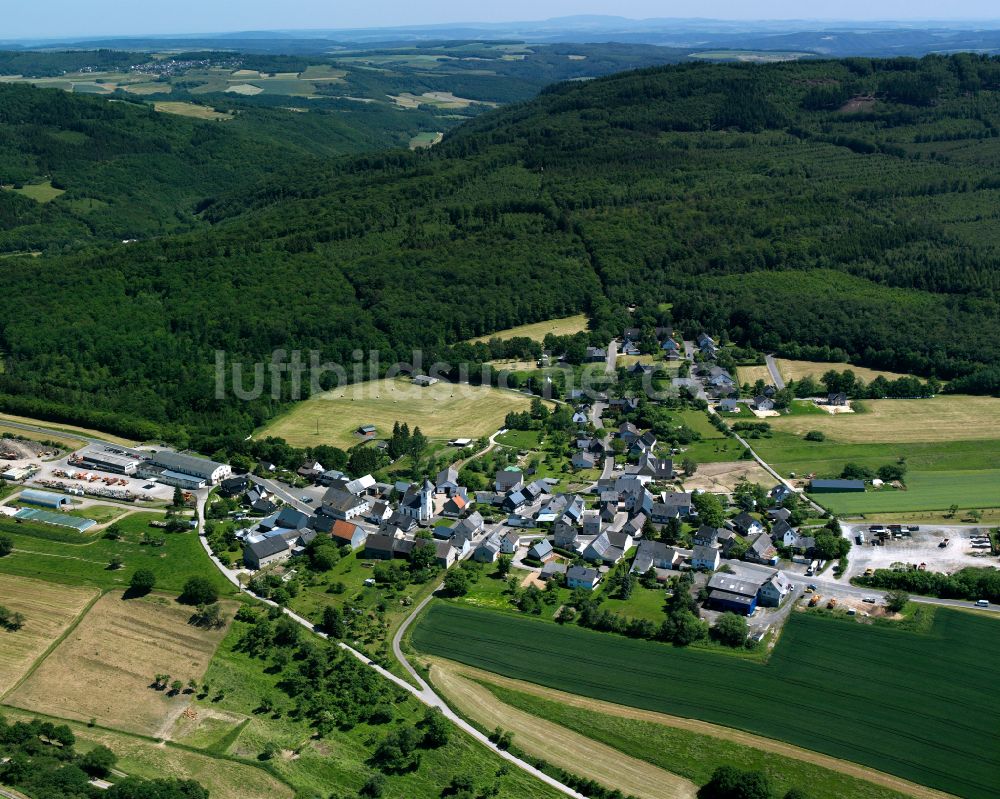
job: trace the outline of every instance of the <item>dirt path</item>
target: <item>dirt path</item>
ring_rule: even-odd
[[[449,661],[433,658],[421,657],[433,665],[432,678],[464,712],[470,713],[466,706],[468,700],[454,695],[450,685],[442,680],[442,674],[455,676],[451,678],[469,684],[468,677],[574,707],[614,716],[650,722],[727,740],[749,747],[804,761],[921,799],[955,799],[951,795],[848,761],[838,759],[776,740],[763,738],[753,734],[701,721],[608,703],[509,678]],[[488,690],[482,689],[485,698],[476,697],[477,702],[499,704],[504,713],[517,711],[502,704]],[[547,724],[561,731],[565,729],[524,713],[531,719],[531,725]],[[575,767],[564,765],[567,770],[579,772],[581,763],[590,762],[588,758],[577,758]],[[521,746],[526,740],[517,734],[514,739]],[[505,722],[502,726],[517,733],[516,729]],[[551,745],[551,740],[543,737],[543,745]],[[591,740],[571,733],[585,742]],[[616,750],[612,750],[618,758],[624,757]],[[646,793],[626,790],[646,797]],[[555,761],[547,756],[544,749],[539,754]],[[668,775],[673,779],[681,779],[673,775]],[[663,775],[667,772],[655,769]]]
[[[490,729],[498,726],[513,733],[516,746],[533,755],[542,757],[554,765],[643,799],[690,799],[696,796],[697,787],[687,780],[553,723],[503,704],[485,688],[461,675],[462,666],[437,659],[430,659],[433,664],[431,675],[435,686],[446,696],[447,700],[480,726]]]

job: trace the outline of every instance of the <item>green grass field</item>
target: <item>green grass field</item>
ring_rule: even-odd
[[[71,585],[92,585],[103,589],[126,588],[133,572],[140,568],[150,568],[157,577],[157,589],[165,591],[179,591],[190,576],[204,576],[217,586],[222,595],[234,590],[205,555],[195,532],[168,533],[161,529],[149,527],[149,522],[164,517],[158,514],[138,513],[126,517],[119,522],[125,537],[119,541],[107,540],[98,533],[83,535],[48,525],[16,522],[5,517],[0,519],[0,533],[10,536],[14,541],[15,551],[0,559],[0,572]],[[164,545],[159,547],[139,543],[143,532],[166,539]],[[116,555],[122,558],[125,566],[116,570],[108,569],[110,559]]]
[[[643,720],[598,712],[593,707],[581,708],[484,681],[484,686],[506,704],[563,726],[579,734],[594,739],[661,768],[689,779],[699,785],[708,782],[715,768],[723,764],[766,773],[779,797],[794,786],[807,790],[811,799],[903,799],[905,794],[811,763],[713,736]]]
[[[53,187],[50,181],[45,181],[32,184],[25,184],[20,188],[5,187],[7,189],[40,203],[48,203],[66,192],[64,190]]]
[[[865,493],[839,493],[814,495],[817,501],[836,514],[864,514],[893,512],[938,510],[956,504],[963,509],[1000,507],[1000,470],[990,470],[970,471],[914,472],[906,478],[907,491],[891,490],[869,491]]]
[[[184,116],[202,120],[215,121],[221,121],[228,120],[233,118],[231,114],[219,112],[210,107],[197,104],[179,101],[158,101],[153,104],[156,111]]]
[[[871,767],[970,799],[994,797],[1000,765],[1000,734],[995,723],[1000,702],[984,681],[1000,653],[1000,638],[995,620],[939,608],[930,634],[804,614],[793,615],[767,664],[596,633],[576,627],[561,627],[527,618],[447,604],[434,604],[413,632],[411,641],[415,649],[516,678],[603,700],[703,720],[760,734]],[[628,679],[608,679],[626,665]],[[941,688],[946,674],[947,692]]]
[[[395,421],[408,423],[411,430],[417,427],[430,439],[475,438],[492,433],[501,427],[507,412],[528,410],[530,398],[511,391],[441,382],[425,388],[414,385],[407,379],[362,382],[332,391],[299,403],[287,413],[272,421],[259,435],[280,436],[294,446],[309,446],[322,443],[348,448],[361,441],[354,433],[360,425],[375,424],[378,438],[389,437]]]

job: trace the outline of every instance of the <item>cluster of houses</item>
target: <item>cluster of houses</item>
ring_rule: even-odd
[[[680,360],[682,356],[681,347],[674,337],[672,328],[666,327],[658,327],[654,329],[654,334],[660,350],[668,361]],[[642,338],[642,331],[638,328],[626,328],[623,332],[621,350],[621,354],[635,356],[642,354],[640,346]]]
[[[468,543],[484,526],[480,514],[470,512],[473,501],[464,487],[459,485],[457,471],[450,467],[438,474],[436,481],[379,483],[370,474],[353,480],[338,472],[323,471],[318,464],[305,464],[299,473],[304,476],[309,472],[317,484],[327,487],[314,513],[308,514],[288,505],[278,510],[266,489],[244,477],[222,483],[222,492],[233,496],[242,493],[243,503],[258,513],[269,513],[243,534],[244,551],[243,560],[247,567],[255,570],[303,551],[318,534],[328,536],[336,543],[358,549],[363,547],[365,556],[375,558],[409,558],[415,549],[425,546],[435,547],[435,561],[446,568],[467,551]],[[456,528],[441,528],[454,532],[442,541],[438,535],[429,538],[416,535],[436,517],[461,519]]]

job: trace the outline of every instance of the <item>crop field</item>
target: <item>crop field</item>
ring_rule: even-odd
[[[1000,470],[944,472],[913,472],[906,477],[906,490],[883,490],[860,493],[839,493],[816,495],[815,500],[836,514],[861,514],[940,510],[956,503],[961,509],[984,508],[1000,508]]]
[[[200,680],[226,629],[206,630],[188,624],[193,608],[176,604],[172,599],[156,595],[124,601],[118,593],[107,593],[90,610],[80,623],[18,688],[6,697],[5,702],[23,709],[63,718],[85,721],[94,718],[101,725],[158,738],[188,703],[187,695],[168,696],[166,691],[157,691],[150,687],[156,673],[166,673],[185,683],[190,679]],[[236,605],[225,603],[226,615],[231,617]]]
[[[14,576],[0,574],[0,603],[11,611],[22,613],[25,618],[24,626],[16,632],[0,631],[0,696],[6,693],[24,676],[34,663],[80,614],[89,602],[97,596],[97,590],[62,586]]]
[[[498,715],[517,710],[535,716],[535,722],[562,731],[561,736],[576,734],[599,742],[700,785],[707,782],[715,768],[722,764],[766,772],[778,797],[793,787],[807,786],[811,799],[901,799],[906,795],[923,799],[945,799],[948,795],[854,763],[729,728],[704,722],[596,700],[509,678],[440,658],[426,658],[433,684],[451,700],[460,702],[462,697],[449,690],[448,679],[454,676],[476,686],[480,702]],[[525,743],[522,737],[515,735],[520,747]],[[505,723],[499,722],[504,729],[512,729]]]
[[[932,630],[925,634],[806,614],[793,614],[767,664],[636,640],[440,602],[432,606],[412,634],[411,643],[419,651],[519,679],[602,700],[733,727],[849,760],[969,799],[987,799],[995,795],[996,776],[1000,771],[1000,734],[995,723],[1000,701],[983,683],[1000,653],[1000,636],[994,619],[938,608]],[[628,662],[630,679],[607,679]],[[719,686],[738,686],[719,701]],[[947,675],[948,692],[941,691],[941,675]],[[573,669],[566,669],[567,653],[571,653]]]
[[[133,735],[89,726],[71,721],[68,725],[76,737],[76,750],[84,752],[97,745],[108,746],[118,757],[116,768],[129,775],[150,779],[167,776],[196,780],[208,790],[212,799],[291,799],[293,792],[291,788],[261,768],[227,759],[221,759],[182,748],[159,744]],[[2,711],[9,721],[32,719],[32,714],[7,707]]]
[[[184,116],[198,119],[211,121],[228,120],[233,118],[231,114],[216,111],[214,108],[193,103],[178,101],[158,101],[153,104],[156,111]]]
[[[902,373],[872,369],[847,363],[836,363],[818,362],[784,359],[776,359],[776,363],[783,378],[787,381],[797,381],[811,375],[818,382],[824,374],[832,369],[839,372],[849,370],[866,383],[869,383],[877,377],[882,376],[889,380],[894,380],[908,375]]]
[[[388,437],[396,421],[408,423],[411,430],[419,426],[424,435],[433,439],[449,439],[455,437],[477,437],[494,432],[501,427],[507,412],[527,410],[530,404],[528,397],[510,391],[441,382],[423,389],[404,379],[389,379],[354,384],[328,392],[300,403],[289,412],[269,424],[260,434],[282,437],[294,446],[309,446],[322,443],[348,448],[361,441],[354,433],[360,425],[373,424],[377,429],[376,437]]]
[[[125,589],[133,572],[140,568],[149,568],[156,576],[158,589],[179,592],[188,578],[197,575],[209,579],[223,595],[233,590],[205,554],[195,532],[171,533],[149,526],[149,522],[164,518],[159,513],[133,513],[119,520],[124,537],[118,541],[108,540],[97,532],[89,536],[48,525],[14,521],[0,516],[0,533],[12,537],[15,551],[0,559],[0,573],[29,577],[62,584],[95,586],[105,589]],[[110,559],[115,556],[122,558],[123,567],[115,570],[109,568]],[[163,541],[162,547],[142,542],[144,534]]]
[[[469,340],[473,343],[478,342],[485,342],[491,339],[498,339],[505,340],[517,337],[523,337],[541,342],[548,333],[558,336],[569,335],[587,330],[588,321],[585,315],[579,313],[578,315],[510,328]]]

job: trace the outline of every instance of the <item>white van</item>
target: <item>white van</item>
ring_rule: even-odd
[[[990,605],[989,601],[985,599],[981,599],[976,602],[976,606],[986,608],[990,606]]]

